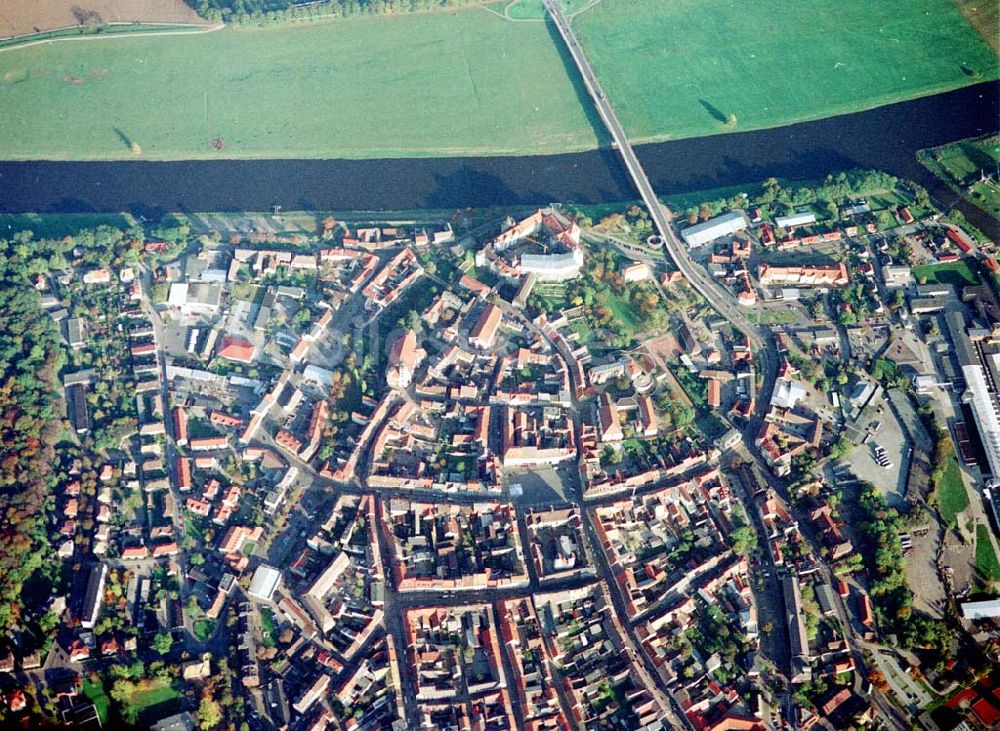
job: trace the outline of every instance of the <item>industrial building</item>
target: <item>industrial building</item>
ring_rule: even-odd
[[[965,316],[960,310],[946,313],[946,321],[965,383],[965,390],[961,399],[970,405],[988,463],[989,471],[995,480],[1000,474],[1000,410],[997,403],[995,373],[1000,367],[1000,353],[984,353],[970,338],[966,330]]]
[[[814,224],[817,220],[815,214],[808,212],[801,212],[786,216],[780,216],[775,218],[775,225],[781,228],[790,228]]]
[[[733,234],[746,229],[748,225],[746,217],[741,211],[731,211],[698,224],[686,228],[681,231],[681,236],[687,245],[692,248],[706,244],[724,236]]]

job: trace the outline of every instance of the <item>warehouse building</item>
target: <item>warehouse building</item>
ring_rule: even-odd
[[[681,231],[681,235],[686,244],[692,248],[706,244],[724,236],[733,234],[746,229],[748,224],[745,215],[740,211],[731,211],[698,224],[686,228]]]

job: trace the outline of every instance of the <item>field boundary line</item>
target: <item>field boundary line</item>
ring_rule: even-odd
[[[101,35],[97,34],[92,34],[76,36],[63,36],[37,39],[0,47],[0,53],[13,50],[18,50],[41,44],[69,41],[107,40],[125,38],[183,35],[195,35],[209,33],[224,29],[227,25],[221,22],[210,26],[202,26],[195,24],[188,24],[178,25],[182,29],[176,30],[144,31],[140,30],[133,32],[118,32]],[[48,32],[56,32],[64,29],[56,29],[56,31],[45,31]],[[183,28],[193,28],[188,30]],[[27,38],[31,36],[21,36]]]

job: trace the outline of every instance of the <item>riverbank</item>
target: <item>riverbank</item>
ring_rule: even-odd
[[[266,211],[279,204],[286,210],[381,210],[482,208],[492,206],[543,205],[555,200],[581,204],[612,203],[637,197],[614,150],[606,149],[581,153],[545,156],[374,160],[289,160],[177,162],[0,162],[0,212],[84,213],[128,211],[153,218],[165,211]],[[916,151],[998,131],[998,85],[990,83],[842,117],[769,130],[646,145],[636,149],[660,197],[749,184],[770,177],[792,180],[816,179],[837,171],[860,168],[877,169],[921,183],[937,199],[951,206],[957,196],[917,161]],[[996,239],[1000,234],[992,224],[975,219],[975,207],[963,211],[974,225]]]
[[[935,148],[918,151],[918,158],[922,164],[952,189],[955,194],[992,217],[1000,224],[1000,185],[997,180],[1000,163],[1000,137],[994,136],[965,140]]]

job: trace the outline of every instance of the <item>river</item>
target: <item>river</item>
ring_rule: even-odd
[[[257,211],[280,205],[286,210],[379,210],[434,209],[531,204],[551,202],[608,203],[637,197],[613,149],[548,156],[359,160],[250,160],[75,162],[24,161],[0,163],[0,212],[132,212],[150,216],[167,211]],[[851,168],[876,168],[923,183],[935,197],[951,205],[956,196],[916,161],[916,150],[1000,130],[999,84],[991,82],[853,114],[766,130],[641,145],[636,150],[660,196],[750,183],[770,177],[808,179]],[[972,222],[996,238],[1000,232],[995,221],[962,201],[958,205]]]

